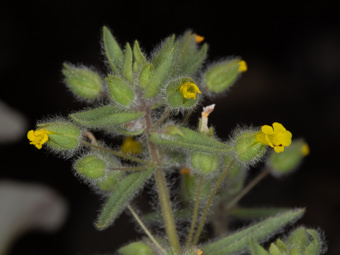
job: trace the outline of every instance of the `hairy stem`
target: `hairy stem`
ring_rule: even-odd
[[[153,236],[146,226],[144,224],[140,218],[134,210],[129,204],[127,207],[137,222],[143,230],[145,233],[155,245],[164,255],[168,254],[166,252],[157,241]]]
[[[234,207],[249,191],[256,185],[265,177],[271,172],[271,169],[272,168],[268,167],[265,169],[257,176],[250,182],[249,181],[248,185],[243,188],[238,195],[227,204],[224,208],[225,211],[228,211]]]
[[[150,165],[152,166],[149,161],[146,161],[136,157],[120,152],[109,149],[98,145],[94,145],[85,141],[81,141],[82,144],[91,148],[106,152],[125,159],[150,166]]]
[[[203,176],[200,176],[200,179],[196,194],[195,199],[195,203],[194,207],[193,216],[189,233],[185,247],[185,249],[186,251],[189,247],[191,243],[194,231],[194,227],[195,229],[198,213],[199,201],[201,188],[203,180]]]
[[[145,116],[146,126],[146,134],[149,151],[152,161],[156,162],[158,166],[154,173],[161,210],[165,226],[167,236],[169,240],[170,246],[175,250],[177,254],[180,254],[180,245],[175,223],[172,210],[168,189],[164,173],[161,167],[162,165],[157,146],[149,140],[150,135],[150,131],[152,127],[151,116],[150,109]]]
[[[218,189],[229,172],[234,162],[234,160],[232,160],[229,164],[226,169],[222,174],[215,185],[215,186],[210,195],[207,203],[204,209],[204,211],[200,222],[192,245],[196,245],[199,239],[201,233],[203,229],[208,212],[213,199]]]

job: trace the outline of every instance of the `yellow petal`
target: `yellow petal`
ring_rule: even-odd
[[[261,131],[265,134],[273,134],[274,132],[273,128],[272,127],[268,125],[264,125],[263,127],[262,125]]]
[[[245,61],[243,60],[242,59],[239,63],[238,73],[239,72],[246,72],[247,70],[247,65]]]
[[[274,132],[285,132],[286,130],[283,125],[277,122],[274,122],[272,126],[273,126]]]

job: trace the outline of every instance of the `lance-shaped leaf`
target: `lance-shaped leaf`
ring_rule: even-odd
[[[153,173],[154,169],[150,169],[150,170],[134,173],[128,175],[116,185],[114,190],[112,194],[108,200],[105,204],[95,224],[96,228],[100,230],[103,230],[109,227],[125,208],[128,204],[147,181]]]
[[[132,63],[132,59],[133,59],[131,47],[129,43],[126,44],[124,60],[123,65],[122,72],[124,77],[128,82],[132,83],[133,81]]]
[[[228,214],[230,216],[245,220],[257,220],[272,216],[282,212],[289,210],[286,208],[242,208],[238,207],[230,211]]]
[[[157,144],[161,144],[169,146],[173,148],[194,151],[199,151],[211,153],[216,153],[223,154],[231,152],[231,147],[228,145],[218,141],[211,137],[209,137],[203,134],[184,127],[178,126],[170,125],[163,128],[162,133],[151,133],[151,141]]]
[[[115,74],[117,74],[121,67],[123,59],[123,53],[119,45],[108,28],[105,25],[103,28],[103,45],[105,53],[105,54],[112,69]]]
[[[145,92],[144,96],[147,98],[152,98],[158,95],[161,89],[165,84],[170,72],[172,65],[173,62],[175,49],[173,45],[173,39],[169,39],[160,50],[153,60],[153,64],[154,68],[152,75],[149,80],[147,85],[145,88]]]
[[[133,53],[135,61],[134,60],[133,69],[134,72],[138,72],[142,66],[146,63],[146,58],[142,52],[139,45],[138,41],[135,41],[133,48]]]
[[[294,209],[296,210],[291,210],[266,219],[262,221],[248,227],[240,231],[234,233],[217,241],[208,244],[202,247],[203,253],[211,255],[227,255],[236,253],[241,251],[247,248],[249,244],[249,238],[253,237],[255,241],[260,242],[265,240],[279,231],[285,226],[290,223],[294,222],[302,216],[305,210],[303,209]]]
[[[143,116],[145,112],[124,112],[120,111],[115,107],[111,105],[108,105],[86,111],[74,113],[69,116],[77,123],[86,127],[93,128],[98,128],[109,127],[113,125],[117,125],[121,124],[126,123],[139,118]]]

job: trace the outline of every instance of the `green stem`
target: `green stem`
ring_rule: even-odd
[[[192,245],[196,245],[199,239],[201,233],[203,229],[204,225],[208,212],[209,208],[216,193],[218,189],[229,172],[234,162],[234,160],[232,160],[229,164],[226,169],[222,174],[215,185],[215,186],[210,195],[207,203],[204,209],[204,211],[199,225]]]
[[[189,119],[195,110],[195,108],[192,108],[186,115],[182,121],[182,125],[186,124]]]
[[[269,167],[264,170],[257,176],[245,187],[243,189],[236,197],[227,204],[224,208],[225,211],[228,211],[234,207],[249,191],[256,185],[265,177],[271,172],[271,167],[270,169]]]
[[[150,141],[150,131],[152,127],[151,118],[151,114],[148,110],[145,116],[146,126],[146,137],[151,159],[158,164],[158,166],[154,173],[157,189],[159,199],[163,218],[168,239],[171,247],[175,250],[176,254],[180,254],[180,245],[172,210],[169,194],[166,181],[161,165],[162,165],[157,146]]]
[[[166,252],[157,241],[153,236],[146,226],[144,224],[140,218],[130,205],[127,206],[127,207],[137,222],[143,230],[145,233],[156,246],[157,247],[158,247],[161,252],[165,255],[167,254]]]
[[[163,121],[167,119],[171,111],[171,109],[169,108],[165,110],[163,114],[153,126],[152,128],[154,129],[155,128],[159,126]]]
[[[101,146],[95,145],[92,144],[85,141],[81,141],[82,144],[91,148],[106,152],[125,159],[137,162],[138,163],[144,164],[149,166],[152,165],[149,161],[142,160],[142,159],[125,154],[121,152],[115,151]]]
[[[203,176],[200,176],[200,179],[196,194],[195,199],[195,203],[194,207],[193,216],[189,233],[185,247],[185,249],[186,251],[189,247],[191,243],[194,231],[195,226],[196,224],[198,213],[199,201],[201,188],[203,180]]]

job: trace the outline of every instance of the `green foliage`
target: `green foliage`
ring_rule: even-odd
[[[269,208],[259,207],[249,208],[237,207],[238,202],[259,182],[268,174],[279,175],[291,173],[309,152],[302,139],[291,143],[291,134],[279,123],[274,123],[273,127],[266,125],[256,129],[247,128],[233,132],[233,136],[225,140],[218,138],[210,124],[209,116],[214,109],[214,105],[201,108],[201,104],[207,96],[224,93],[247,69],[246,62],[238,58],[230,58],[224,61],[204,66],[208,48],[207,44],[200,45],[202,38],[188,30],[181,36],[170,35],[149,55],[145,54],[138,41],[126,43],[123,51],[108,27],[103,27],[102,40],[103,52],[110,70],[105,75],[105,83],[98,73],[88,68],[65,64],[62,71],[68,88],[79,98],[91,105],[84,110],[73,112],[67,120],[56,119],[39,125],[37,130],[28,131],[29,142],[40,149],[46,144],[55,151],[76,155],[74,164],[75,174],[85,179],[87,184],[106,200],[95,223],[97,230],[104,230],[115,222],[124,209],[128,209],[146,236],[122,247],[117,251],[122,255],[199,255],[203,250],[203,255],[233,255],[248,251],[255,255],[320,255],[323,251],[323,240],[316,230],[299,227],[286,238],[278,239],[267,247],[260,245],[302,216],[304,209]],[[147,183],[156,190],[159,208],[147,215],[138,215],[130,204]],[[266,157],[266,149],[275,150],[267,159],[264,170],[252,180],[248,178],[249,166]],[[241,230],[227,231],[233,218],[252,222]],[[197,108],[201,117],[193,120],[199,127],[188,126],[189,119]],[[166,231],[156,238],[153,234],[155,225]],[[207,225],[211,231],[201,235]],[[111,138],[117,134],[121,135],[117,141]],[[116,143],[122,138],[124,146]],[[108,134],[109,142],[102,141]],[[140,146],[134,151],[133,146]],[[169,182],[180,186],[169,185]]]
[[[120,181],[116,186],[114,191],[103,207],[99,216],[95,224],[96,228],[99,230],[103,230],[109,227],[120,214],[122,211],[128,204],[139,190],[143,187],[145,183],[150,177],[154,169],[149,170],[130,174]]]
[[[112,127],[110,126],[126,123],[139,118],[143,116],[145,112],[123,112],[115,106],[109,105],[104,106],[100,107],[94,109],[80,112],[74,113],[70,115],[71,119],[77,123],[83,126],[91,128],[95,128]]]

